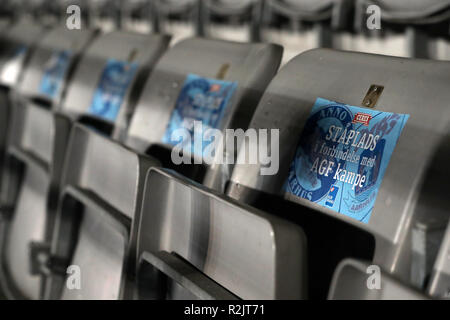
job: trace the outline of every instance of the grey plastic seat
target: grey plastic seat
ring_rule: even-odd
[[[11,89],[15,89],[25,65],[28,57],[33,50],[36,40],[40,38],[45,30],[42,27],[23,22],[19,22],[4,28],[1,33],[2,49],[0,53],[0,143],[0,171],[3,171],[3,154],[5,149],[7,137],[7,132],[9,124],[10,105],[12,102]]]
[[[10,297],[39,298],[39,278],[30,275],[29,244],[33,241],[44,241],[50,234],[45,234],[47,225],[51,226],[57,199],[57,190],[70,122],[61,115],[54,118],[52,109],[58,104],[78,58],[95,34],[92,30],[70,31],[65,28],[55,28],[46,33],[31,55],[21,80],[14,92],[15,96],[11,119],[10,134],[7,151],[7,165],[5,169],[4,189],[2,193],[3,205],[8,209],[4,214],[8,221],[2,234],[4,242],[1,259],[5,274],[4,281],[7,285],[6,291]],[[47,211],[47,200],[50,207]],[[52,233],[50,228],[47,232]]]
[[[450,174],[447,165],[449,156],[448,135],[450,114],[447,107],[450,64],[445,62],[417,60],[322,49],[317,49],[299,55],[281,70],[267,89],[253,117],[250,128],[261,129],[279,129],[279,170],[273,175],[261,175],[260,170],[264,165],[236,165],[227,192],[231,197],[249,203],[257,203],[276,194],[298,204],[291,216],[303,223],[326,216],[363,230],[375,237],[375,247],[360,242],[361,252],[374,252],[374,257],[364,257],[405,283],[416,283],[411,279],[413,264],[412,234],[422,228],[421,224],[439,223],[445,226],[448,219],[448,200],[443,187]],[[383,135],[376,155],[356,147],[360,158],[349,158],[361,166],[361,173],[368,179],[356,189],[348,189],[349,174],[338,169],[336,160],[325,177],[324,166],[316,173],[313,161],[308,172],[308,162],[322,159],[320,149],[311,149],[320,138],[324,131],[317,131],[317,138],[312,133],[314,129],[327,131],[327,122],[314,123],[320,119],[328,119],[325,114],[319,112],[328,105],[331,110],[351,110],[355,128],[371,130],[379,122],[370,120],[376,114],[391,116],[389,127],[396,128],[389,131],[383,126],[381,132],[392,132],[391,137]],[[367,159],[382,159],[384,163],[380,171],[380,165],[361,164],[365,155]],[[343,148],[342,144],[337,141],[328,146],[330,160],[335,159],[333,148]],[[430,237],[425,237],[414,245],[432,245]],[[275,205],[267,200],[265,205],[277,213]],[[343,126],[339,119],[332,129]],[[311,153],[310,159],[302,156],[302,152]],[[355,165],[346,169],[355,174]],[[303,228],[310,240],[309,228]],[[387,151],[389,142],[391,146],[392,154]],[[312,229],[325,227],[313,224]],[[342,240],[347,233],[340,232]],[[344,187],[346,194],[338,191]],[[317,157],[312,156],[314,151],[318,152]],[[358,109],[349,106],[363,106]],[[304,131],[305,138],[300,139]],[[341,195],[346,195],[341,202]]]
[[[177,121],[178,114],[184,110],[178,99],[184,96],[191,86],[207,84],[208,88],[212,88],[211,84],[216,84],[228,94],[224,97],[220,96],[222,100],[215,123],[212,121],[208,122],[208,115],[190,114],[186,113],[180,120],[191,119],[202,121],[202,124],[224,131],[225,128],[247,128],[254,110],[263,92],[278,68],[283,48],[272,44],[246,44],[217,40],[213,40],[198,38],[192,38],[181,41],[169,50],[160,60],[146,82],[129,127],[125,143],[133,149],[151,154],[160,159],[165,167],[173,168],[198,181],[202,181],[209,186],[218,190],[223,189],[224,179],[230,172],[228,167],[219,165],[194,172],[193,166],[186,167],[174,165],[170,154],[174,145],[169,142],[171,124]],[[211,109],[211,103],[207,102],[206,106],[199,110]]]
[[[450,299],[450,264],[449,260],[450,248],[450,222],[446,229],[444,237],[441,244],[435,261],[427,288],[427,293],[435,298],[440,299]]]
[[[151,3],[152,28],[154,32],[160,32],[167,33],[172,35],[172,45],[183,39],[195,36],[202,36],[204,33],[200,22],[201,18],[201,10],[198,0],[156,0]]]
[[[144,299],[306,299],[305,283],[306,279],[306,239],[301,229],[290,223],[250,207],[241,204],[191,181],[169,170],[153,168],[148,172],[138,230],[137,255],[139,262],[138,276],[139,298]]]
[[[333,48],[339,46],[337,35],[343,30],[349,30],[351,27],[353,4],[353,0],[267,0],[265,7],[261,35],[264,40],[281,44],[285,49],[285,55],[283,61],[283,65],[300,53],[317,47]]]
[[[35,266],[45,277],[45,299],[119,299],[132,297],[132,272],[128,272],[129,267],[130,252],[135,252],[135,241],[130,237],[133,230],[133,219],[139,216],[141,205],[145,175],[149,167],[157,165],[157,162],[145,156],[141,156],[83,125],[76,124],[71,133],[64,170],[60,203],[57,213],[55,229],[49,256],[45,251],[41,252],[46,258]],[[81,285],[78,289],[69,286],[70,276],[67,272],[70,266],[80,269]]]
[[[116,31],[99,36],[89,47],[81,59],[71,82],[66,91],[66,95],[58,110],[75,120],[83,116],[107,123],[113,126],[118,124],[125,129],[133,111],[135,102],[139,95],[142,86],[141,84],[166,49],[170,40],[170,36],[152,34],[146,35],[128,32]]]
[[[405,285],[384,272],[380,271],[377,275],[374,272],[373,266],[369,263],[352,259],[346,259],[339,264],[334,275],[328,299],[333,300],[423,300],[430,299],[426,295],[410,287]],[[379,280],[372,279],[370,277],[379,277]]]
[[[10,182],[8,201],[15,210],[12,216],[10,236],[6,244],[6,261],[12,277],[24,297],[36,299],[40,297],[40,278],[31,266],[35,263],[35,255],[41,250],[48,249],[53,233],[54,219],[59,192],[60,175],[71,125],[77,118],[76,111],[71,109],[72,105],[83,110],[89,111],[89,104],[96,99],[95,83],[99,82],[101,87],[105,85],[99,78],[104,77],[102,71],[104,65],[115,68],[129,65],[117,59],[133,56],[135,72],[127,75],[127,83],[121,84],[123,90],[118,95],[116,108],[130,108],[132,98],[138,94],[140,88],[132,88],[133,82],[145,75],[168,43],[168,38],[164,36],[146,37],[125,33],[108,34],[104,40],[96,39],[86,51],[70,76],[70,80],[64,90],[65,94],[61,104],[57,104],[61,94],[56,94],[51,98],[56,102],[45,109],[45,104],[25,101],[15,116],[15,136],[26,136],[19,147],[31,153],[32,157],[27,162],[19,157],[19,167],[15,170],[16,160],[10,170],[14,173],[16,181]],[[43,65],[42,60],[48,46],[46,42],[41,51],[37,51],[29,75],[24,77],[23,96],[31,96],[34,88],[34,97],[40,97],[40,90],[46,74],[35,69]],[[70,31],[64,30],[51,36],[49,41],[64,47],[82,49],[79,31],[74,32],[76,36],[72,42],[66,40],[62,41],[61,37],[68,39]],[[42,205],[31,211],[29,206],[38,202]],[[87,122],[98,130],[104,128],[96,123]],[[113,82],[107,82],[114,90],[118,90],[117,85]],[[111,60],[107,59],[109,52],[116,47],[119,48],[111,54]],[[54,121],[52,111],[58,111],[59,115]],[[38,193],[26,191],[36,189],[39,184]],[[105,52],[100,56],[100,46]],[[129,109],[124,111],[126,114],[133,111]],[[83,40],[89,40],[87,34]],[[105,121],[109,126],[114,125]],[[103,103],[102,96],[99,103]],[[84,87],[91,84],[93,87]]]
[[[133,0],[131,1],[122,2],[121,13],[122,25],[122,29],[136,31],[140,32],[147,33],[151,31],[151,19],[148,18],[151,17],[151,5],[150,1],[144,0]]]
[[[206,36],[209,37],[228,40],[246,42],[256,42],[261,40],[260,31],[261,21],[263,17],[262,6],[262,1],[256,0],[237,1],[235,0],[207,0],[203,2],[202,25]]]
[[[436,58],[436,48],[432,44],[433,38],[440,37],[447,38],[449,34],[450,16],[450,1],[446,0],[416,0],[412,1],[408,0],[398,1],[376,0],[358,0],[356,3],[355,24],[357,29],[362,32],[368,33],[366,26],[366,12],[368,7],[372,5],[378,6],[381,12],[382,28],[382,32],[386,32],[391,29],[398,28],[403,28],[407,37],[408,55],[412,57],[421,58]],[[374,30],[376,34],[381,30]]]

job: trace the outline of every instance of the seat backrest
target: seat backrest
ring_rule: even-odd
[[[450,9],[450,1],[446,0],[399,0],[395,1],[383,0],[364,0],[368,3],[375,4],[381,7],[382,16],[388,19],[390,18],[399,19],[411,19],[424,18],[440,12],[445,9]]]
[[[38,299],[40,290],[40,280],[38,276],[30,274],[31,266],[29,247],[31,242],[45,242],[50,238],[52,230],[60,176],[70,125],[69,120],[61,116],[54,117],[51,106],[58,101],[67,82],[67,74],[76,62],[77,57],[93,35],[93,31],[71,31],[57,28],[48,32],[32,53],[16,92],[17,96],[11,113],[10,134],[7,150],[8,165],[3,183],[6,187],[2,191],[3,202],[13,211],[11,219],[8,224],[8,233],[4,235],[6,267],[11,288],[16,288],[22,297]]]
[[[72,131],[66,158],[61,199],[57,215],[51,251],[52,256],[65,261],[69,265],[80,269],[83,275],[80,290],[70,290],[65,284],[66,274],[53,274],[46,283],[46,298],[81,299],[116,299],[128,297],[126,271],[128,267],[129,250],[133,247],[134,240],[129,238],[133,230],[133,219],[139,215],[145,175],[148,168],[158,163],[148,158],[138,155],[132,151],[84,126],[77,124]]]
[[[65,27],[57,27],[48,31],[36,47],[24,72],[23,77],[18,87],[18,93],[25,97],[42,98],[55,103],[59,102],[70,73],[81,53],[96,34],[94,30],[85,29],[77,30],[70,30]]]
[[[213,280],[227,291],[242,299],[298,299],[305,298],[306,288],[306,240],[301,229],[285,221],[234,201],[172,172],[161,169],[151,169],[147,176],[143,206],[138,230],[137,258],[145,253],[161,257],[162,252],[170,253],[182,259],[196,272]],[[200,277],[189,275],[194,281]],[[168,269],[176,267],[169,262]],[[191,286],[184,287],[189,291]],[[185,286],[182,282],[177,285]]]
[[[14,295],[19,294],[16,298],[38,299],[40,294],[40,281],[39,277],[30,273],[31,268],[29,248],[31,242],[43,242],[48,239],[54,217],[52,212],[47,205],[51,188],[56,185],[60,177],[60,173],[69,127],[67,118],[56,116],[49,110],[33,103],[19,103],[13,107],[10,137],[7,149],[8,168],[3,182],[5,188],[2,193],[2,204],[11,208],[12,216],[7,225],[7,233],[2,234],[5,255],[1,257],[5,264],[6,280]],[[53,135],[53,130],[60,128],[58,137]]]
[[[427,290],[428,294],[436,298],[443,299],[450,299],[450,263],[449,259],[450,251],[450,223],[448,225],[435,262],[431,276],[429,281]]]
[[[88,48],[80,61],[61,105],[60,111],[74,117],[78,117],[82,115],[97,118],[110,123],[126,123],[133,110],[133,103],[139,92],[142,77],[147,76],[149,71],[168,45],[169,37],[162,35],[145,35],[134,33],[116,31],[97,37]]]
[[[244,1],[228,0],[207,0],[202,3],[204,11],[201,22],[204,32],[207,37],[236,41],[247,42],[256,42],[261,41],[260,29],[263,16],[263,5],[261,0],[248,0]]]
[[[362,261],[351,259],[345,259],[337,268],[332,283],[328,299],[333,300],[427,300],[427,296],[412,288],[403,284],[389,275],[379,269],[379,267]]]
[[[193,121],[201,121],[203,127],[222,130],[226,129],[247,128],[252,114],[263,92],[278,68],[282,52],[281,46],[269,44],[247,44],[216,40],[192,38],[180,42],[170,49],[160,60],[146,82],[129,127],[126,144],[134,149],[144,152],[155,146],[161,146],[169,151],[179,143],[172,139],[172,134],[178,129],[187,128],[189,137],[193,137]],[[222,167],[218,166],[216,176],[212,177],[210,185],[220,189],[222,178]],[[203,150],[193,154],[198,158],[202,157]],[[172,162],[169,155],[168,166]]]
[[[319,49],[300,54],[282,69],[269,86],[253,117],[250,128],[261,129],[279,129],[279,143],[268,149],[279,156],[268,165],[237,165],[233,172],[228,194],[237,199],[250,199],[247,189],[274,194],[284,194],[288,199],[346,222],[371,233],[377,238],[374,262],[408,282],[411,262],[411,228],[421,216],[449,219],[445,209],[449,201],[442,188],[450,173],[445,164],[449,156],[448,136],[450,111],[446,106],[450,93],[446,88],[450,80],[450,63],[419,60]],[[264,176],[260,170],[265,168],[269,169]],[[349,184],[358,180],[358,186]],[[430,191],[436,201],[429,198]]]
[[[20,76],[26,62],[27,58],[31,53],[35,44],[42,36],[44,32],[44,28],[43,27],[23,22],[19,22],[9,27],[3,35],[2,53],[0,56],[0,84],[9,87],[14,87],[19,81]]]

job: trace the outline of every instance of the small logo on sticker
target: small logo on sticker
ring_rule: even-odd
[[[332,186],[327,196],[325,205],[332,207],[334,204],[337,194],[339,190],[339,188],[340,187]]]
[[[221,85],[219,84],[213,84],[210,89],[210,92],[216,92],[220,91],[221,87]]]
[[[370,121],[372,118],[373,117],[369,114],[358,112],[354,117],[354,118],[352,122],[354,124],[360,123],[366,126],[368,126]]]

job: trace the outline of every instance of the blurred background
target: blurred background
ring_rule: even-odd
[[[283,64],[299,53],[312,48],[323,47],[399,56],[443,60],[450,59],[449,35],[450,31],[450,1],[445,0],[253,0],[80,0],[3,0],[0,9],[0,18],[3,24],[23,19],[50,26],[65,23],[70,14],[66,10],[71,4],[80,7],[82,27],[97,27],[105,31],[120,29],[145,33],[156,32],[174,34],[172,44],[183,38],[195,35],[244,42],[271,42],[283,45],[285,49]]]

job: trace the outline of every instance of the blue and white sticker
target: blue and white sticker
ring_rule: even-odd
[[[112,59],[108,59],[104,68],[95,92],[93,98],[89,111],[92,114],[107,120],[114,122],[117,117],[125,95],[135,75],[138,68],[138,64]]]
[[[71,51],[67,50],[63,50],[61,51],[57,51],[52,53],[51,57],[45,65],[43,75],[40,83],[39,92],[51,98],[55,98],[60,92],[63,81],[69,66],[72,55]]]
[[[210,128],[219,129],[220,122],[231,99],[238,86],[237,82],[226,81],[214,79],[206,78],[193,74],[189,74],[184,83],[162,140],[163,143],[182,146],[182,148],[186,148],[185,144],[191,143],[190,150],[193,155],[202,156],[206,148],[211,142],[203,141],[202,146],[202,151],[194,149],[194,143],[190,142],[194,140],[194,121],[201,121],[202,125],[202,132],[198,133],[198,136],[203,137],[204,132]],[[186,129],[189,133],[191,137],[190,141],[187,140],[183,141],[172,139],[172,133],[179,129]]]
[[[368,223],[386,169],[399,137],[410,115],[367,109],[334,102],[319,98],[315,103],[303,130],[295,158],[290,167],[289,174],[286,185],[286,192],[298,197],[306,199],[362,222]]]

